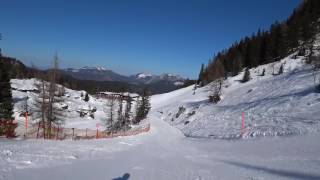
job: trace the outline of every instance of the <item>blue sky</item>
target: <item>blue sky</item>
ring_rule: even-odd
[[[26,1],[16,0],[0,0],[0,31],[3,35],[3,39],[0,43],[4,55],[15,57],[30,65],[31,61],[39,67],[47,67],[57,51],[61,60],[61,67],[103,66],[122,74],[128,75],[140,72],[149,72],[157,74],[167,72],[179,74],[186,77],[193,78],[197,77],[201,63],[205,63],[217,52],[228,47],[235,41],[258,30],[258,28],[265,29],[276,20],[280,21],[286,19],[301,0],[175,0],[115,0],[111,1],[105,0],[30,0]]]

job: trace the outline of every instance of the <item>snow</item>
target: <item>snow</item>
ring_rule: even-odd
[[[70,128],[81,129],[96,130],[96,123],[104,124],[106,117],[107,106],[108,100],[101,98],[96,98],[95,96],[89,95],[89,101],[85,103],[84,99],[86,92],[84,91],[77,91],[65,88],[66,93],[65,94],[63,103],[56,103],[55,106],[61,109],[66,109],[62,112],[64,112],[65,120],[63,124],[64,128]],[[34,84],[38,82],[36,79],[12,79],[11,84],[13,89],[12,92],[14,103],[14,116],[18,123],[18,127],[16,131],[18,135],[24,135],[25,131],[25,117],[19,115],[26,110],[25,109],[26,99],[28,98],[29,113],[33,114],[33,110],[39,93],[34,91],[37,89]],[[32,128],[37,128],[36,123],[40,120],[31,115],[28,119],[29,127]],[[84,117],[80,117],[80,111],[87,113]],[[95,108],[96,110],[94,113],[94,118],[89,116]],[[125,94],[133,97],[137,97],[137,94]],[[133,109],[135,105],[133,101]]]
[[[93,96],[89,95],[89,101],[86,103],[83,99],[86,91],[76,91],[66,88],[65,102],[57,104],[57,107],[63,108],[64,107],[68,107],[65,111],[65,116],[66,114],[64,125],[65,128],[69,128],[86,129],[86,128],[96,130],[96,123],[100,123],[105,119],[105,114],[106,100],[102,99],[97,99]],[[14,114],[15,118],[18,122],[18,127],[17,134],[20,135],[24,134],[24,124],[25,118],[18,115],[24,111],[25,101],[26,97],[28,97],[28,105],[31,113],[33,113],[32,110],[36,102],[37,92],[29,91],[26,92],[21,90],[32,90],[36,89],[34,83],[38,81],[35,79],[24,79],[20,80],[16,79],[12,79],[11,82],[13,87],[17,87],[12,91],[14,102],[15,100],[14,109]],[[98,110],[94,113],[95,117],[94,120],[88,116],[80,117],[79,114],[80,111],[89,111],[95,108]],[[29,126],[32,127],[40,119],[34,119],[34,117],[30,115],[29,120]],[[83,97],[80,97],[82,93]]]
[[[153,96],[152,102],[161,102],[160,105],[170,102],[158,110],[163,112],[162,117],[167,122],[181,130],[186,136],[199,137],[207,137],[227,139],[241,138],[241,116],[243,111],[245,114],[245,121],[246,129],[242,137],[270,136],[289,135],[295,135],[316,132],[320,131],[320,94],[314,91],[313,77],[311,67],[304,65],[304,61],[303,56],[293,60],[290,56],[277,63],[263,65],[256,68],[250,69],[251,79],[248,83],[240,83],[243,76],[243,72],[236,76],[226,79],[223,84],[222,99],[217,105],[208,102],[208,97],[210,89],[210,85],[197,89],[195,95],[193,95],[193,86],[178,90],[171,93]],[[284,74],[273,76],[273,65],[276,74],[282,63],[284,67]],[[178,117],[178,112],[180,107],[186,110]],[[265,68],[265,77],[260,75]]]
[[[320,100],[320,96],[312,91],[312,85],[310,67],[303,65],[303,58],[293,59],[288,57],[281,62],[285,64],[285,73],[277,76],[270,75],[272,65],[268,64],[250,70],[252,78],[248,83],[239,83],[243,74],[227,79],[224,84],[222,101],[215,105],[207,103],[209,86],[197,89],[194,96],[192,86],[164,94],[152,96],[151,101],[152,108],[146,120],[151,122],[150,132],[133,136],[94,140],[67,141],[37,140],[14,140],[0,139],[0,179],[12,180],[17,179],[45,179],[49,180],[64,179],[78,180],[85,179],[112,179],[124,177],[129,175],[129,179],[149,180],[164,180],[173,179],[177,180],[250,179],[258,180],[267,179],[320,179],[320,147],[319,140],[320,136],[318,123]],[[253,118],[246,122],[247,132],[244,138],[238,138],[242,111]],[[78,98],[81,92],[69,90],[71,107],[83,101]],[[99,100],[91,97],[88,105],[94,105],[99,110]],[[24,97],[25,93],[33,94],[29,92],[13,91],[14,97]],[[215,135],[216,138],[192,138],[184,135],[200,137]],[[186,109],[176,118],[177,110],[182,106]],[[266,75],[262,77],[257,75],[266,67]],[[277,136],[277,132],[281,132],[295,136]],[[264,137],[257,137],[260,133],[266,133]],[[250,137],[251,133],[256,133],[254,138],[245,138]],[[280,63],[275,64],[278,68]],[[186,120],[190,122],[185,125]]]
[[[144,79],[148,77],[152,77],[152,74],[148,73],[141,73],[137,75],[137,78],[140,79]]]

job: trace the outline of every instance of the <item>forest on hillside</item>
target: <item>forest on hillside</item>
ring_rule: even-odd
[[[243,38],[239,42],[235,42],[232,46],[218,53],[211,59],[209,61],[207,65],[202,64],[198,79],[198,83],[202,86],[219,78],[238,75],[244,68],[250,68],[269,63],[275,62],[295,52],[299,52],[299,55],[304,55],[312,50],[316,35],[319,31],[320,19],[320,0],[305,0],[296,8],[288,19],[282,22],[276,22],[271,25],[269,30],[260,30],[248,37]]]

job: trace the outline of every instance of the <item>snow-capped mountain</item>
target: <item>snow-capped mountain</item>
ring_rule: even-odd
[[[177,85],[175,86],[183,85],[185,79],[178,75],[170,74],[171,73],[166,73],[159,75],[155,75],[148,73],[139,73],[135,75],[130,76],[135,80],[141,82],[145,84],[149,84],[161,82],[166,82],[170,84]]]
[[[179,86],[183,85],[185,80],[185,79],[178,75],[170,74],[171,73],[166,73],[159,75],[154,75],[150,73],[139,73],[135,75],[127,76],[119,74],[111,70],[107,69],[103,67],[92,67],[84,66],[86,67],[78,68],[68,68],[62,71],[65,73],[77,79],[85,80],[104,81],[119,81],[128,83],[141,84],[149,85],[162,83],[162,85]]]
[[[86,67],[78,68],[70,68],[63,70],[63,72],[77,79],[85,80],[104,81],[118,81],[131,82],[131,79],[126,76],[121,75],[103,67],[92,67],[84,66]]]

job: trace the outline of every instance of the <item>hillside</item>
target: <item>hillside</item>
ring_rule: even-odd
[[[270,65],[261,66],[250,70],[252,74],[252,80],[244,84],[238,82],[239,76],[227,79],[224,83],[229,86],[223,90],[224,99],[216,105],[207,103],[209,86],[197,89],[193,96],[192,86],[165,94],[152,96],[152,108],[147,119],[151,124],[150,132],[136,136],[120,137],[108,139],[69,141],[18,140],[11,141],[7,140],[0,141],[0,179],[45,179],[50,180],[67,178],[79,180],[92,179],[114,179],[128,176],[132,179],[148,180],[153,179],[157,180],[172,179],[182,180],[223,179],[307,179],[319,179],[319,133],[310,133],[319,129],[317,117],[319,116],[320,96],[312,91],[312,83],[309,83],[310,77],[310,66],[303,64],[303,58],[294,59],[288,58],[281,60],[285,63],[285,73],[277,76],[270,75],[271,70]],[[270,137],[251,139],[242,138],[237,140],[203,139],[185,137],[179,130],[169,125],[171,124],[180,129],[185,135],[206,137],[211,134],[215,134],[217,138],[237,138],[240,124],[239,112],[251,110],[255,110],[254,116],[256,124],[255,129],[247,128],[249,132],[273,132],[265,135],[280,135],[277,128],[263,131],[267,122],[269,127],[279,127],[286,132],[297,132],[291,129],[305,131],[309,134],[301,136],[292,136],[275,138]],[[171,123],[171,119],[176,113],[179,106],[183,106],[187,109]],[[262,68],[266,68],[266,77],[261,77],[256,75]],[[274,119],[264,118],[268,115],[274,117],[280,113],[283,117]],[[19,80],[13,80],[13,85],[26,84]],[[32,86],[23,86],[22,90],[32,90]],[[188,112],[194,110],[195,114],[188,117]],[[81,92],[71,91],[76,97]],[[187,119],[190,124],[184,125]],[[78,99],[74,104],[81,103]],[[248,98],[251,103],[245,103]],[[82,119],[88,122],[93,122],[89,120]]]
[[[305,58],[297,56],[294,60],[295,53],[277,62],[263,65],[250,69],[251,78],[250,82],[242,83],[243,71],[236,76],[230,77],[223,82],[222,96],[222,100],[216,104],[210,103],[208,100],[212,83],[195,91],[195,95],[193,95],[193,86],[165,94],[152,96],[152,100],[155,104],[155,108],[162,107],[157,110],[162,113],[161,118],[182,131],[186,136],[197,137],[207,137],[227,139],[241,138],[241,130],[242,111],[245,115],[245,124],[246,130],[242,137],[271,136],[296,135],[320,131],[320,114],[319,110],[320,106],[320,94],[315,91],[312,69],[310,65],[305,65]],[[277,73],[282,63],[284,68],[284,73],[279,75],[271,75]],[[260,75],[265,68],[265,76]],[[160,105],[154,102],[160,102]]]

